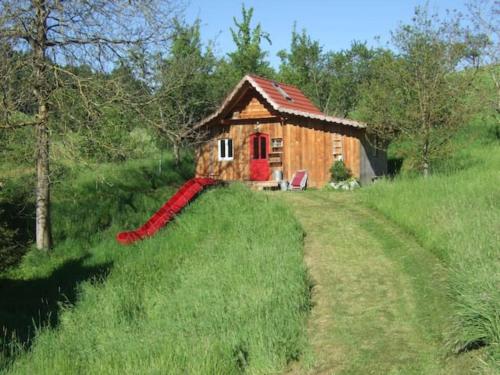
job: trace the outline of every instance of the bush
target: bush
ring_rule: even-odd
[[[337,160],[333,165],[330,170],[333,182],[347,181],[352,175],[351,170],[348,168],[346,166],[342,160]]]

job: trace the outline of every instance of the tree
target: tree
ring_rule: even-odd
[[[15,118],[18,122],[31,120],[36,112],[36,104],[30,84],[32,74],[32,70],[29,65],[29,57],[27,54],[14,50],[10,43],[0,43],[0,124],[7,124],[8,119],[7,112],[2,110],[11,103],[16,103],[17,111],[13,112],[10,116]],[[0,158],[3,160],[11,159],[15,164],[29,161],[32,162],[32,150],[34,149],[33,138],[33,129],[29,128],[18,128],[13,131],[10,129],[5,129],[0,125]]]
[[[147,130],[141,120],[140,112],[144,110],[143,104],[151,99],[151,90],[143,81],[139,80],[128,58],[118,61],[111,72],[94,72],[90,67],[83,65],[76,67],[68,66],[64,68],[73,73],[78,79],[79,85],[74,84],[75,80],[71,78],[60,79],[59,88],[52,94],[52,114],[48,122],[51,129],[52,159],[57,162],[55,155],[64,152],[64,160],[73,160],[80,163],[84,160],[100,162],[121,161],[135,156],[138,152],[143,155],[145,152],[135,149],[134,140],[134,134],[144,134]]]
[[[280,71],[280,79],[286,82],[297,86],[303,90],[305,94],[315,102],[321,110],[325,111],[329,106],[331,97],[330,82],[330,77],[326,68],[326,58],[318,41],[313,41],[304,29],[300,34],[296,30],[296,25],[293,26],[290,52],[282,50],[277,53],[281,60]]]
[[[486,98],[486,102],[490,102],[496,113],[497,123],[499,122],[498,117],[500,113],[500,50],[499,46],[500,42],[500,10],[498,1],[486,0],[470,1],[467,5],[471,22],[474,26],[476,38],[470,38],[477,43],[473,44],[475,55],[481,55],[485,58],[481,63],[490,67],[488,71],[496,90],[496,94],[489,98]]]
[[[273,71],[266,60],[267,52],[263,51],[261,45],[262,41],[264,40],[271,44],[271,40],[269,34],[263,30],[260,22],[253,29],[251,24],[254,10],[253,8],[246,9],[242,4],[242,20],[240,21],[233,17],[235,28],[230,28],[232,38],[237,47],[235,51],[228,54],[229,58],[229,62],[236,75],[238,80],[246,74],[252,73],[265,76],[269,76],[273,75]]]
[[[210,47],[203,51],[200,35],[200,22],[198,19],[191,27],[176,20],[175,24],[170,53],[165,59],[160,59],[156,65],[154,79],[158,87],[154,95],[150,113],[147,119],[172,148],[176,164],[180,164],[180,152],[182,148],[197,144],[202,138],[201,131],[194,126],[198,121],[215,107],[217,98],[213,96],[212,77],[216,62]]]
[[[442,155],[446,144],[459,128],[464,125],[472,112],[472,108],[467,102],[467,93],[471,90],[475,69],[469,65],[470,61],[467,33],[461,26],[459,17],[448,21],[441,21],[435,16],[430,16],[425,9],[417,8],[412,25],[402,25],[392,36],[395,53],[386,52],[375,63],[373,80],[365,85],[359,111],[361,119],[369,124],[369,131],[380,139],[389,141],[397,137],[403,137],[412,144],[412,155],[424,176],[428,176],[432,160]]]
[[[371,78],[371,67],[372,61],[380,52],[367,47],[365,43],[357,42],[352,43],[350,49],[334,52],[324,52],[318,41],[313,41],[304,29],[300,34],[296,30],[295,25],[292,32],[292,38],[289,52],[282,50],[277,54],[281,58],[280,73],[280,79],[291,84],[298,86],[323,112],[343,117],[347,117],[355,108],[360,98],[360,87]]]
[[[72,82],[81,94],[81,98],[88,110],[98,110],[91,101],[86,100],[84,87],[85,81],[66,67],[85,64],[97,71],[105,71],[110,69],[115,61],[133,46],[154,47],[166,42],[170,33],[172,15],[176,10],[175,6],[167,0],[163,1],[148,0],[142,1],[108,0],[72,0],[68,1],[52,0],[5,0],[0,3],[0,46],[7,45],[30,56],[20,65],[31,73],[27,82],[33,95],[36,106],[35,114],[29,118],[18,115],[23,112],[19,102],[11,93],[16,90],[11,87],[3,90],[3,99],[0,105],[1,121],[0,126],[6,130],[26,126],[34,126],[36,134],[36,242],[37,248],[47,250],[52,246],[50,218],[50,189],[49,142],[51,134],[50,118],[55,110],[54,95],[60,87]],[[7,59],[1,62],[9,65],[8,72],[19,68],[18,62],[7,55]]]
[[[262,46],[263,40],[271,44],[271,40],[269,34],[262,30],[260,22],[254,27],[252,26],[253,12],[253,8],[246,9],[242,4],[242,11],[241,22],[233,17],[234,26],[230,30],[236,49],[220,59],[216,60],[211,82],[211,92],[215,101],[220,102],[246,74],[254,74],[270,78],[275,77],[275,72],[267,60],[267,52],[263,50]]]
[[[336,52],[328,53],[325,70],[326,69],[330,78],[330,88],[328,105],[325,109],[326,112],[342,117],[348,117],[356,108],[361,96],[361,87],[366,84],[371,80],[374,60],[385,52],[381,49],[377,50],[367,47],[366,43],[353,41],[349,49]]]

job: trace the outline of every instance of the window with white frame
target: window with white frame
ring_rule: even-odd
[[[229,139],[219,139],[218,142],[218,160],[220,161],[224,161],[233,160],[233,144],[232,139],[228,138]]]

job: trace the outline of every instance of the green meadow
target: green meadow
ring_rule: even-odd
[[[456,354],[486,347],[492,364],[498,366],[500,362],[500,174],[500,137],[498,124],[490,119],[480,117],[459,133],[453,141],[454,154],[436,165],[437,172],[427,179],[413,176],[397,177],[393,180],[382,181],[360,192],[365,204],[379,211],[416,238],[422,246],[439,258],[448,271],[449,284],[447,289],[452,303],[452,312],[448,319],[446,341],[448,349]]]
[[[76,173],[70,184],[55,188],[54,200],[58,245],[50,256],[33,251],[28,253],[19,266],[1,274],[0,319],[4,326],[0,362],[3,372],[47,374],[61,373],[187,373],[192,374],[225,373],[275,373],[283,369],[289,361],[298,358],[306,346],[305,325],[309,308],[309,281],[302,257],[303,231],[291,213],[284,205],[252,192],[240,185],[211,189],[204,193],[164,230],[153,238],[128,247],[120,246],[113,237],[120,230],[133,228],[145,220],[191,172],[189,168],[176,174],[169,167],[158,175],[156,162],[134,162],[119,166],[105,165],[92,172]]]

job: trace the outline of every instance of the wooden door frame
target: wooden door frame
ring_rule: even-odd
[[[254,131],[256,132],[251,133],[249,137],[249,164],[250,180],[252,180],[252,162],[255,160],[266,160],[267,164],[268,172],[270,171],[269,161],[270,143],[270,134],[259,131]],[[255,159],[253,158],[254,154],[253,144],[255,137],[261,137],[259,136],[264,136],[266,140],[266,158],[264,159],[259,159],[261,158]],[[259,143],[259,154],[261,153],[260,142]],[[269,177],[268,175],[267,180]]]

